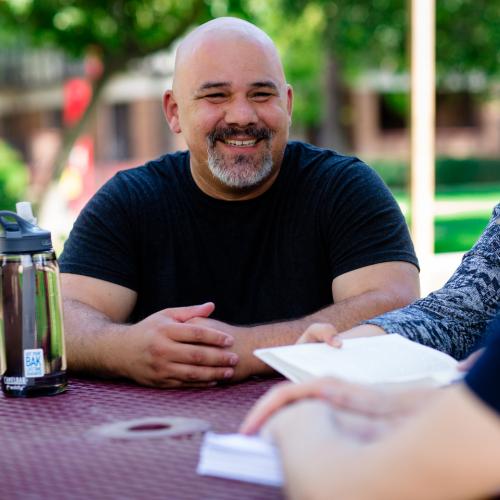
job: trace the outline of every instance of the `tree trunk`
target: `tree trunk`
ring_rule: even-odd
[[[325,94],[325,107],[326,111],[319,136],[319,142],[320,146],[333,149],[342,153],[345,153],[347,149],[347,140],[342,126],[341,119],[343,105],[342,98],[342,85],[340,75],[341,74],[339,64],[334,55],[330,47],[327,50],[325,70],[324,74]]]

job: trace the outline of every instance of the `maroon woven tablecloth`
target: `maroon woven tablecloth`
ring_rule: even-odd
[[[244,499],[281,498],[280,489],[236,481],[196,475],[202,434],[180,438],[158,438],[127,440],[112,440],[96,436],[88,431],[98,425],[137,418],[175,416],[200,418],[210,422],[213,431],[220,433],[235,432],[248,409],[276,380],[254,380],[238,385],[195,390],[161,390],[139,387],[128,383],[78,379],[72,379],[67,393],[58,396],[27,399],[12,399],[0,394],[0,500],[71,499]]]

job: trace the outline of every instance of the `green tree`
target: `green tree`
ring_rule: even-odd
[[[192,26],[218,15],[234,13],[244,15],[238,0],[221,0],[210,2],[202,0],[109,0],[104,2],[100,0],[2,0],[0,4],[0,41],[6,43],[19,43],[19,29],[21,25],[23,42],[28,46],[41,47],[51,47],[61,50],[69,56],[80,60],[91,52],[100,59],[102,71],[94,76],[92,83],[93,90],[92,99],[85,113],[79,122],[64,131],[62,144],[55,161],[53,177],[57,178],[64,167],[74,142],[83,131],[93,113],[105,86],[112,77],[125,69],[131,61],[169,47]]]
[[[409,0],[270,0],[248,0],[250,10],[257,21],[278,43],[283,52],[286,72],[296,91],[298,104],[294,120],[312,131],[322,128],[334,140],[325,145],[341,147],[346,141],[334,136],[342,130],[338,125],[350,122],[342,101],[341,89],[373,71],[386,71],[390,73],[403,73],[408,70]],[[488,0],[437,0],[436,5],[436,62],[439,87],[481,79],[494,82],[500,75],[500,2]],[[400,96],[391,103],[404,110],[404,100]],[[300,104],[306,102],[307,110]]]
[[[28,172],[26,167],[22,162],[17,153],[4,142],[0,140],[0,210],[15,210],[15,203],[23,198],[25,194],[28,182]]]

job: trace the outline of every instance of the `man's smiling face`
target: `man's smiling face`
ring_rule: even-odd
[[[190,151],[193,176],[198,185],[209,194],[222,197],[245,193],[258,195],[271,185],[279,170],[287,140],[290,121],[292,95],[291,90],[285,82],[279,58],[273,46],[265,40],[232,31],[217,33],[211,32],[201,35],[178,55],[173,93],[165,99],[166,114],[171,127],[175,132],[182,131]]]

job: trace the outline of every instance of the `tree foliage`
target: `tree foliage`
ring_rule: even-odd
[[[347,72],[347,76],[354,76],[367,69],[384,68],[395,70],[402,70],[406,68],[407,41],[409,30],[409,0],[358,0],[354,2],[347,0],[270,0],[268,4],[270,9],[282,11],[287,18],[298,18],[308,5],[321,9],[325,22],[322,29],[316,31],[316,35],[322,39],[326,45],[332,45]],[[442,77],[451,72],[461,73],[479,70],[490,76],[500,77],[500,2],[488,0],[438,0],[436,4],[436,57],[438,73]]]
[[[4,25],[11,26],[16,24],[23,27],[22,33],[36,46],[52,46],[63,50],[68,54],[76,58],[82,58],[91,47],[97,49],[106,67],[122,67],[129,59],[144,56],[167,46],[185,31],[187,27],[198,19],[205,7],[203,0],[161,0],[149,1],[127,0],[112,0],[105,2],[97,0],[45,0],[41,2],[34,0],[7,0],[0,4],[0,11]]]
[[[60,175],[75,140],[81,134],[94,110],[104,87],[111,77],[124,70],[131,61],[168,48],[191,27],[207,20],[215,15],[228,14],[245,15],[238,0],[220,0],[212,2],[200,0],[97,0],[4,0],[0,2],[0,41],[6,44],[17,44],[21,42],[28,46],[55,48],[76,59],[81,59],[90,53],[99,58],[102,71],[93,73],[93,90],[92,99],[82,119],[72,127],[65,130],[61,148],[55,160],[54,178]]]
[[[325,106],[327,62],[335,58],[337,71],[343,82],[350,84],[371,70],[403,74],[408,68],[407,58],[409,25],[408,0],[253,0],[106,0],[0,0],[0,44],[18,43],[20,36],[30,45],[58,48],[73,58],[82,58],[90,51],[102,61],[103,71],[93,82],[93,100],[82,120],[72,129],[67,130],[57,162],[56,174],[62,167],[73,141],[85,125],[107,81],[118,72],[126,68],[130,61],[169,47],[191,27],[213,17],[233,15],[250,19],[268,32],[281,50],[287,75],[294,86],[296,94],[294,120],[306,127],[317,129],[330,112]],[[437,56],[438,83],[442,86],[458,86],[478,82],[485,87],[483,82],[500,77],[500,2],[488,0],[438,0],[436,4]],[[395,106],[404,106],[404,95],[393,101]]]
[[[28,182],[28,172],[26,167],[22,162],[17,152],[10,148],[5,142],[0,140],[0,209],[15,210],[15,203],[23,198],[25,194]]]
[[[296,103],[304,103],[304,108],[299,104],[295,120],[307,125],[319,124],[324,117],[324,76],[327,57],[335,57],[341,69],[341,79],[348,84],[353,84],[361,76],[376,70],[392,74],[408,72],[409,0],[273,0],[248,0],[251,12],[257,21],[275,39],[282,50],[286,72],[296,91],[297,96]],[[438,85],[444,88],[467,86],[488,91],[487,83],[498,80],[500,74],[500,2],[488,0],[437,0],[436,5],[436,62]],[[403,100],[399,98],[394,104],[400,107]]]

